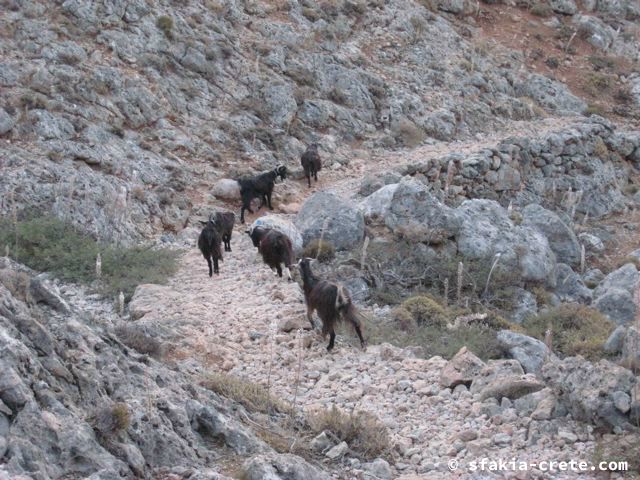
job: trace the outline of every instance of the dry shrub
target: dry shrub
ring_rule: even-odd
[[[335,248],[332,243],[326,240],[315,239],[310,242],[304,249],[303,254],[304,257],[315,258],[319,261],[323,263],[327,263],[334,259],[335,255]]]
[[[168,16],[161,16],[157,18],[156,24],[157,28],[161,30],[168,39],[173,39],[173,31],[174,23],[172,18]]]
[[[585,90],[593,96],[597,96],[602,94],[602,92],[608,91],[613,85],[614,81],[613,81],[612,77],[606,74],[598,73],[589,73],[586,78]]]
[[[91,416],[89,420],[94,429],[100,434],[104,436],[114,435],[127,429],[130,423],[130,414],[128,406],[124,403],[118,402],[97,409]]]
[[[613,323],[597,310],[583,305],[572,303],[566,303],[538,315],[527,318],[523,324],[525,330],[527,334],[540,340],[544,340],[546,330],[550,327],[553,333],[554,343],[553,347],[556,352],[566,356],[581,355],[590,360],[596,360],[607,356],[602,348],[614,328]]]
[[[426,137],[426,133],[412,121],[407,118],[401,118],[393,127],[393,133],[396,140],[397,141],[408,147],[415,147],[421,144]]]
[[[314,432],[319,433],[323,431],[329,431],[342,441],[345,441],[354,452],[369,460],[379,457],[390,456],[391,442],[387,427],[379,421],[375,415],[365,411],[347,413],[334,406],[311,414],[308,418],[309,425]]]
[[[607,159],[609,154],[609,151],[606,145],[602,139],[603,138],[597,137],[595,141],[594,147],[593,151],[595,155],[602,159]]]
[[[278,412],[286,413],[290,411],[290,406],[281,400],[271,395],[269,391],[261,385],[239,378],[230,375],[217,373],[212,373],[201,382],[201,386],[241,404],[249,411],[265,413]]]

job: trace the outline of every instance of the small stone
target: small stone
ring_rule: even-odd
[[[348,453],[349,449],[348,444],[344,441],[339,444],[331,448],[325,455],[327,457],[333,460],[342,457]]]
[[[573,433],[569,431],[561,430],[558,433],[558,438],[563,440],[568,443],[575,443],[578,439],[578,437]]]
[[[475,430],[467,429],[459,433],[459,437],[461,441],[467,442],[478,439],[478,435]]]
[[[494,435],[492,439],[493,443],[497,445],[506,445],[511,444],[512,440],[512,438],[509,434],[500,433],[495,435]]]

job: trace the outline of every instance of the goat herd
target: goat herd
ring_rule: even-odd
[[[284,265],[288,280],[292,280],[290,268],[298,268],[302,277],[304,298],[307,308],[307,317],[313,330],[315,326],[312,316],[315,310],[321,320],[323,336],[330,335],[327,351],[331,351],[334,346],[336,323],[342,319],[352,324],[360,340],[362,348],[366,349],[366,342],[362,334],[362,314],[356,309],[347,290],[344,286],[321,279],[313,274],[309,258],[302,258],[296,266],[292,243],[288,236],[278,230],[259,225],[253,227],[246,231],[266,264],[282,278]],[[224,241],[224,251],[231,251],[231,239],[235,222],[235,215],[231,212],[216,212],[210,215],[207,222],[202,222],[203,228],[198,239],[198,246],[208,265],[210,277],[219,273],[219,261],[223,260],[222,245]],[[271,197],[277,176],[285,180],[287,173],[286,167],[281,165],[270,171],[253,177],[238,179],[242,203],[240,219],[243,224],[245,210],[253,213],[250,204],[253,199],[260,198],[260,209],[266,204],[272,210]],[[317,182],[317,172],[322,168],[317,144],[311,144],[300,158],[310,188],[312,176]]]

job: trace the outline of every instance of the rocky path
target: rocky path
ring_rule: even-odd
[[[493,400],[482,402],[462,385],[452,390],[439,386],[440,373],[446,361],[438,357],[427,360],[415,358],[411,352],[386,345],[373,345],[364,353],[350,343],[352,332],[339,334],[334,354],[326,354],[326,342],[316,333],[308,331],[302,293],[297,283],[278,278],[263,264],[242,226],[237,225],[232,242],[233,252],[226,254],[219,275],[210,280],[206,275],[206,265],[194,245],[184,257],[179,271],[167,287],[142,287],[131,306],[133,315],[145,314],[144,321],[167,327],[181,339],[173,354],[175,360],[195,360],[208,371],[223,371],[267,387],[277,396],[307,411],[336,404],[347,411],[364,410],[375,413],[390,429],[394,443],[393,478],[512,478],[595,478],[586,473],[545,473],[536,468],[526,472],[486,472],[484,477],[470,471],[470,462],[483,458],[532,462],[577,460],[591,462],[595,445],[591,427],[568,419],[533,420],[526,410],[506,399],[500,404]],[[471,142],[429,145],[406,154],[383,158],[357,158],[342,170],[326,170],[312,190],[328,189],[345,196],[355,192],[363,175],[384,171],[392,166],[456,151],[471,151],[493,146],[500,139],[496,137]],[[337,478],[357,478],[359,463],[346,463],[336,470]],[[548,119],[539,129],[539,134],[566,126],[566,119]],[[291,181],[282,190],[297,190],[301,201],[310,192]],[[454,459],[459,462],[459,468],[453,473],[447,463]],[[502,137],[518,132],[501,132]]]

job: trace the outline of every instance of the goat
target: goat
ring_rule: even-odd
[[[321,169],[322,166],[320,157],[318,153],[318,144],[314,143],[313,142],[301,156],[301,164],[304,170],[305,176],[308,181],[308,186],[311,187],[311,177],[313,176],[316,182],[318,180],[317,176],[317,172]]]
[[[217,225],[215,215],[211,214],[207,222],[201,222],[204,226],[198,238],[198,247],[207,262],[209,270],[209,276],[212,277],[213,273],[219,274],[219,267],[218,262],[223,260],[223,256],[221,248],[221,236],[219,232],[219,226]],[[212,267],[212,259],[213,261],[213,270]]]
[[[337,322],[342,319],[352,324],[360,340],[362,349],[366,351],[366,342],[362,334],[362,328],[360,320],[361,315],[354,306],[346,287],[321,279],[313,274],[310,264],[311,258],[302,258],[298,263],[303,283],[303,290],[307,311],[307,317],[313,329],[316,329],[312,317],[315,310],[322,322],[322,331],[324,338],[329,332],[330,338],[327,348],[329,352],[333,349],[336,335],[334,329]]]
[[[235,222],[235,216],[233,212],[223,211],[219,211],[215,213],[214,222],[216,226],[224,244],[224,251],[232,252],[230,243],[232,235]]]
[[[237,179],[240,189],[242,204],[240,217],[241,223],[245,223],[244,218],[244,211],[247,210],[252,214],[251,201],[255,198],[260,198],[261,202],[258,209],[262,208],[266,202],[270,210],[273,210],[271,199],[275,181],[278,176],[284,181],[287,174],[287,167],[280,165],[272,170],[253,177]]]
[[[290,269],[295,260],[292,243],[288,236],[274,229],[267,228],[262,226],[256,226],[246,231],[258,251],[262,256],[264,263],[268,265],[272,270],[276,270],[278,276],[283,277],[281,264],[284,264],[289,282],[292,280]]]

